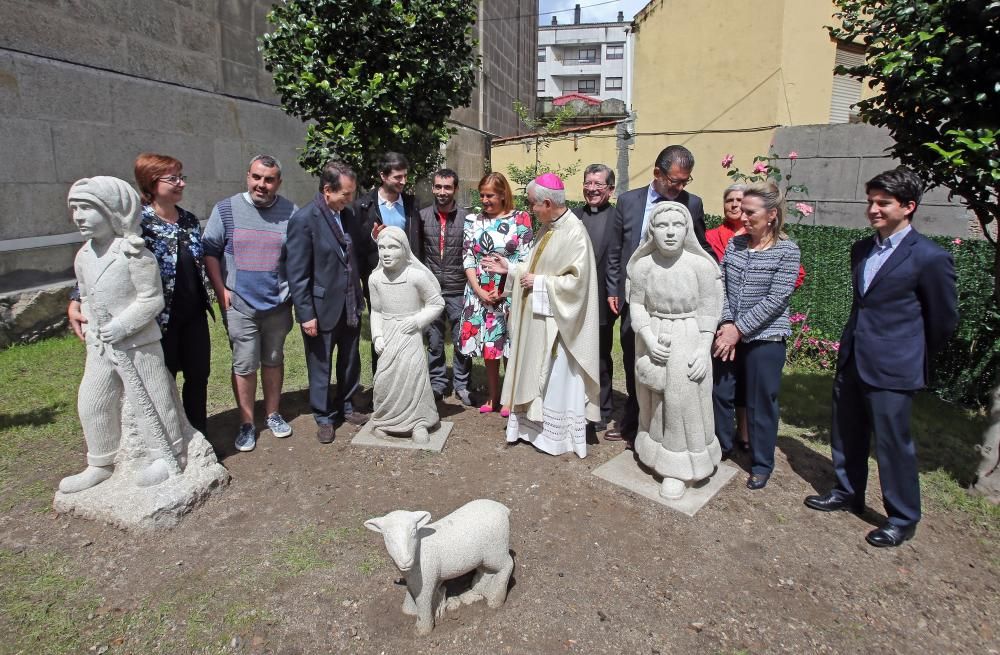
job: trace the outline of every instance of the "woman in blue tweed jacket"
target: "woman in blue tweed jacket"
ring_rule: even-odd
[[[713,356],[720,360],[713,392],[716,432],[723,451],[731,450],[735,440],[734,405],[738,386],[745,398],[752,460],[751,473],[745,485],[753,490],[765,487],[773,470],[779,413],[778,396],[785,357],[785,339],[790,336],[789,303],[799,271],[800,250],[783,232],[785,205],[783,194],[772,181],[750,185],[744,192],[742,203],[742,221],[747,233],[730,239],[721,265],[724,293],[722,315],[713,348]]]

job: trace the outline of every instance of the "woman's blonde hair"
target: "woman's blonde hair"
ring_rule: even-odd
[[[775,240],[788,238],[784,231],[785,217],[785,197],[781,190],[772,181],[762,181],[747,186],[743,193],[744,197],[753,196],[761,198],[767,211],[776,210],[776,217],[772,226],[773,233]]]

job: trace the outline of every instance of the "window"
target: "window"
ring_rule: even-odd
[[[537,62],[546,62],[546,47],[537,47]]]
[[[579,54],[578,58],[580,63],[592,63],[597,62],[597,50],[593,48],[579,48]]]
[[[596,94],[597,88],[597,81],[592,79],[582,79],[578,81],[578,92],[584,94]]]
[[[620,60],[624,58],[624,45],[617,44],[619,45],[608,45],[606,48],[606,59],[611,60]]]
[[[536,91],[539,93],[544,93],[546,90],[546,80],[543,78],[537,80],[537,86]]]
[[[606,90],[622,90],[622,82],[623,78],[619,77],[607,77],[606,80]]]
[[[852,106],[860,100],[862,89],[862,82],[852,77],[834,73],[833,78],[830,111],[830,123],[840,123],[857,122],[857,108]],[[850,43],[841,42],[837,44],[835,65],[854,66],[863,64],[865,60],[865,47]]]

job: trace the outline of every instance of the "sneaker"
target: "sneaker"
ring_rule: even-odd
[[[254,450],[256,443],[256,431],[253,424],[248,423],[241,425],[235,441],[235,447],[238,451],[247,452]]]
[[[284,438],[292,435],[292,428],[283,418],[279,413],[275,412],[268,416],[266,420],[267,425],[275,437],[280,438]]]
[[[473,403],[470,392],[466,389],[456,389],[455,394],[461,401],[463,405],[471,407]]]

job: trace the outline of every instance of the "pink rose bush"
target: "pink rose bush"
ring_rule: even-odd
[[[799,202],[795,204],[795,208],[802,213],[802,215],[806,217],[811,216],[814,212],[814,208],[810,204],[803,202]]]
[[[726,169],[730,168],[734,160],[734,156],[731,154],[725,154],[721,161],[721,166]]]
[[[795,313],[788,317],[792,325],[793,334],[787,350],[786,361],[790,365],[809,370],[831,370],[835,369],[840,346],[839,341],[827,338],[820,331],[807,324],[807,314]]]

